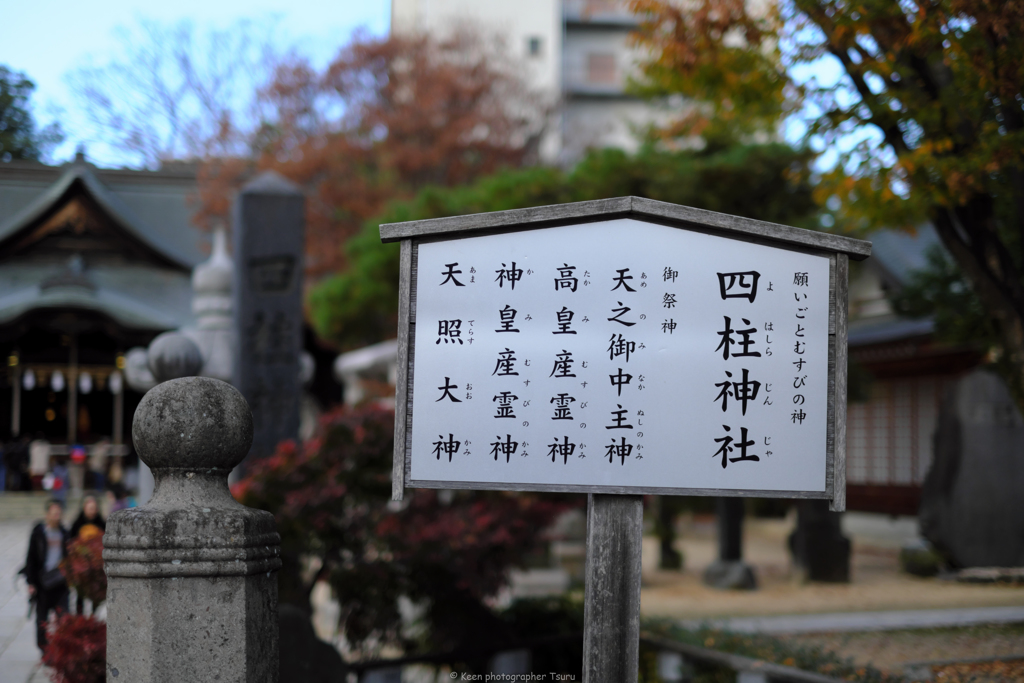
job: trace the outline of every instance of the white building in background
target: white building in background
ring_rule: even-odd
[[[639,53],[629,45],[629,33],[639,25],[639,19],[627,10],[625,0],[520,0],[511,3],[486,0],[392,0],[391,29],[394,34],[425,33],[441,37],[460,29],[474,30],[503,41],[510,57],[523,62],[529,84],[558,104],[549,132],[541,143],[540,155],[545,162],[569,164],[581,157],[589,147],[611,147],[634,151],[639,145],[638,133],[652,123],[664,121],[665,116],[656,105],[626,93],[627,79],[635,73]]]

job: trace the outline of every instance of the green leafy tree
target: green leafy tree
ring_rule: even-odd
[[[927,255],[927,266],[912,273],[908,282],[889,296],[895,311],[902,315],[913,318],[931,317],[934,321],[936,338],[949,344],[976,349],[1007,382],[1012,395],[1018,403],[1024,403],[1024,389],[1008,357],[1002,351],[999,323],[987,312],[983,303],[960,268],[943,249],[935,247]]]
[[[641,79],[648,92],[681,94],[700,104],[687,108],[664,136],[739,136],[774,130],[786,115],[801,110],[809,115],[807,134],[838,154],[838,162],[816,189],[818,200],[833,205],[838,229],[857,232],[879,227],[911,228],[923,220],[930,220],[995,327],[1011,386],[1024,384],[1024,44],[1024,3],[999,0],[779,0],[756,4],[739,0],[699,0],[682,4],[663,0],[632,0],[631,7],[646,18],[636,41],[649,55]],[[827,60],[837,66],[841,77],[837,85],[796,76]]]
[[[35,122],[29,110],[29,99],[36,85],[23,73],[14,71],[4,65],[0,65],[0,161],[23,160],[37,160],[51,147],[59,143],[63,138],[59,125],[55,123],[37,131]]]
[[[714,150],[679,152],[660,151],[650,146],[631,156],[619,150],[601,150],[592,152],[569,172],[543,167],[503,171],[464,186],[452,188],[432,187],[420,191],[413,199],[391,203],[383,214],[365,223],[363,230],[347,243],[349,269],[324,281],[310,292],[311,315],[319,334],[349,349],[393,337],[397,322],[398,245],[380,243],[379,224],[632,195],[786,224],[810,226],[816,213],[808,178],[812,154],[780,144],[737,145]]]
[[[940,337],[949,342],[963,344],[976,344],[984,348],[998,345],[998,328],[994,321],[987,315],[981,302],[960,269],[941,248],[934,247],[927,254],[927,267],[912,273],[909,282],[891,296],[892,302],[897,312],[908,317],[934,317],[937,331]]]

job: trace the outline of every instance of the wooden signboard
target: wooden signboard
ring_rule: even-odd
[[[834,511],[845,508],[846,321],[848,260],[868,257],[871,243],[632,197],[614,199],[380,226],[382,241],[401,241],[399,345],[393,497],[399,501],[405,487],[587,492],[591,495],[588,523],[586,672],[589,680],[636,680],[641,494],[826,498]],[[616,579],[598,566],[626,563],[629,587],[599,585]],[[590,595],[619,596],[595,603]]]
[[[692,495],[826,498],[842,510],[844,487],[847,257],[864,258],[871,247],[865,242],[635,198],[621,199],[381,226],[383,240],[403,239],[395,468],[395,496],[410,487]]]

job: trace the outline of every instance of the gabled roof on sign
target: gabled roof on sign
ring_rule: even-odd
[[[509,229],[529,229],[618,218],[630,218],[697,229],[744,239],[751,239],[831,252],[845,253],[854,260],[862,260],[871,255],[871,242],[837,235],[798,228],[632,196],[495,212],[380,225],[380,235],[383,242],[392,242],[404,239],[448,235]]]

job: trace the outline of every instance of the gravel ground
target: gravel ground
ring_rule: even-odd
[[[869,664],[888,672],[897,673],[908,663],[943,662],[998,657],[1020,657],[1012,662],[969,663],[932,667],[934,680],[941,681],[980,680],[1005,680],[1024,681],[1024,624],[1009,624],[953,628],[875,632],[833,633],[780,636],[780,640],[804,646],[819,646],[863,665]]]
[[[756,571],[760,587],[754,591],[721,591],[704,586],[700,576],[718,553],[712,520],[692,519],[685,526],[676,547],[685,554],[685,570],[677,573],[657,570],[657,539],[644,538],[644,578],[641,609],[645,616],[689,620],[741,616],[758,616],[896,610],[910,610],[1024,605],[1024,586],[967,584],[908,576],[899,571],[898,549],[907,530],[898,528],[891,539],[872,532],[871,525],[885,525],[886,519],[861,515],[860,527],[847,531],[853,543],[852,580],[849,584],[802,584],[791,566],[785,542],[795,520],[747,520],[744,530],[744,556]],[[777,637],[797,644],[821,646],[855,662],[896,674],[904,673],[904,664],[1015,656],[1015,661],[937,665],[930,667],[933,681],[956,683],[963,681],[1024,681],[1024,623],[953,628],[791,635]],[[905,523],[911,533],[917,525],[911,521]]]
[[[1004,683],[1024,681],[1024,659],[1017,660],[985,663],[961,664],[936,667],[932,669],[933,680],[944,683]]]
[[[689,522],[676,545],[685,555],[685,568],[681,573],[657,570],[657,538],[644,537],[644,566],[641,609],[644,616],[690,620],[720,617],[956,608],[1024,605],[1024,586],[988,584],[963,584],[935,578],[925,579],[902,574],[898,564],[899,544],[853,533],[852,580],[849,584],[803,584],[792,567],[785,541],[795,520],[747,520],[744,529],[744,558],[754,568],[759,584],[756,591],[721,591],[704,585],[701,578],[704,570],[717,556],[717,544],[713,522],[712,518]]]

